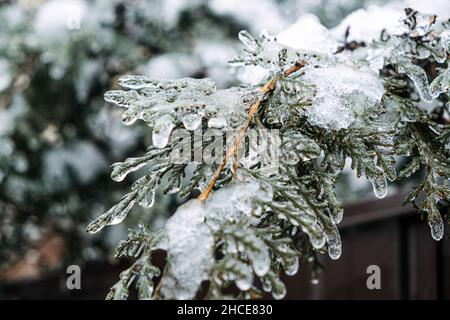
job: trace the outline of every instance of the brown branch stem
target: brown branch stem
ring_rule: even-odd
[[[279,79],[279,75],[273,78],[262,87],[260,89],[263,94],[258,99],[249,109],[247,114],[248,118],[244,125],[240,129],[236,138],[235,139],[232,149],[227,150],[226,154],[224,158],[219,166],[214,173],[212,178],[206,189],[196,198],[202,202],[206,201],[206,200],[212,191],[221,173],[225,167],[228,162],[230,157],[234,156],[235,160],[233,166],[234,172],[236,172],[238,167],[237,154],[240,143],[252,121],[255,114],[259,111],[261,104],[265,98],[265,94],[272,92],[275,88],[276,84]],[[286,77],[304,67],[306,63],[303,61],[297,63],[284,72],[283,76]]]

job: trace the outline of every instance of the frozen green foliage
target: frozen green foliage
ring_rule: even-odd
[[[209,79],[156,80],[140,76],[123,76],[119,82],[130,90],[117,90],[106,93],[106,100],[126,109],[124,113],[125,123],[129,124],[140,118],[153,128],[153,145],[144,156],[113,165],[113,179],[120,181],[126,174],[149,164],[148,174],[137,181],[130,192],[120,202],[89,225],[88,231],[95,232],[108,225],[122,221],[135,203],[151,204],[155,190],[163,177],[168,177],[178,194],[189,198],[167,222],[157,235],[147,234],[144,238],[161,236],[155,247],[167,251],[166,263],[152,299],[190,299],[198,297],[200,285],[207,281],[206,298],[252,298],[269,291],[276,300],[285,297],[286,289],[280,278],[280,274],[295,275],[299,269],[299,261],[312,263],[314,284],[320,270],[316,254],[328,253],[331,259],[339,259],[343,250],[338,228],[343,216],[343,208],[335,193],[336,180],[348,159],[358,176],[364,176],[372,183],[375,197],[386,197],[389,182],[418,172],[415,186],[405,202],[416,202],[419,192],[425,195],[417,205],[430,224],[432,237],[438,241],[444,234],[444,223],[439,208],[449,200],[450,156],[448,146],[450,133],[448,115],[448,25],[436,24],[434,16],[425,16],[411,9],[405,9],[406,16],[397,31],[391,34],[383,33],[380,38],[364,46],[333,51],[293,49],[278,42],[276,38],[264,32],[259,39],[244,31],[238,34],[244,46],[243,53],[231,61],[233,67],[257,66],[266,73],[262,83],[276,76],[277,82],[273,90],[262,96],[254,86],[218,90]],[[194,170],[189,180],[182,183],[188,165],[173,164],[167,160],[167,153],[176,146],[178,140],[171,139],[172,129],[179,128],[202,132],[213,122],[219,136],[225,135],[227,129],[244,127],[249,108],[259,97],[262,103],[249,128],[278,130],[280,140],[277,166],[266,166],[263,161],[240,163],[238,170],[233,173],[233,162],[229,161],[221,172],[210,196],[203,202],[192,198],[198,190],[204,191],[218,164],[193,163]],[[125,298],[133,276],[142,274],[125,271],[110,293],[109,298]],[[404,156],[410,162],[396,175],[396,161]],[[147,293],[152,292],[153,284],[149,279],[158,273],[149,267]],[[299,71],[286,75],[286,71],[299,62],[306,64]],[[432,113],[425,110],[423,106],[433,102]],[[138,281],[139,292],[143,283]]]

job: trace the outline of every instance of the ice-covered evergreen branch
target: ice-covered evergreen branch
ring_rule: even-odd
[[[135,204],[152,205],[155,191],[165,178],[169,181],[168,190],[189,198],[156,234],[141,227],[142,236],[131,231],[130,239],[119,247],[143,248],[134,265],[123,273],[108,298],[125,298],[129,287],[135,280],[142,298],[185,299],[196,298],[203,280],[208,282],[206,298],[253,298],[261,295],[262,291],[271,292],[274,298],[283,298],[287,292],[279,274],[295,275],[301,260],[314,262],[314,280],[320,267],[315,255],[327,252],[332,259],[338,259],[343,251],[337,226],[343,218],[342,205],[335,193],[336,179],[349,159],[358,176],[364,175],[372,184],[376,197],[383,198],[387,195],[388,180],[407,177],[423,168],[426,174],[405,201],[414,201],[422,190],[426,195],[419,209],[427,216],[434,239],[439,240],[444,236],[444,223],[437,203],[450,197],[448,183],[450,176],[448,111],[450,34],[446,23],[436,24],[436,16],[422,15],[408,8],[399,28],[390,32],[384,31],[378,40],[366,45],[336,47],[337,41],[325,30],[320,36],[325,40],[312,50],[304,49],[301,37],[288,45],[267,33],[256,39],[245,30],[238,34],[244,46],[242,54],[231,61],[232,66],[246,72],[250,66],[260,71],[262,86],[244,86],[218,90],[210,79],[159,80],[143,76],[124,76],[118,82],[128,90],[113,90],[105,94],[105,100],[124,108],[123,121],[130,125],[140,118],[153,128],[153,144],[145,155],[113,165],[113,179],[120,181],[128,174],[148,165],[149,173],[136,181],[131,191],[117,204],[88,226],[88,231],[97,232],[105,226],[121,222]],[[150,262],[152,250],[163,249],[168,255],[157,288],[153,294],[154,277],[161,275]],[[410,161],[397,177],[396,166],[398,158],[408,156]],[[423,103],[433,104],[442,110],[439,115],[423,110]],[[434,77],[430,85],[427,77]]]

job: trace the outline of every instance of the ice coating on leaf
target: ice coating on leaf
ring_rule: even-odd
[[[139,203],[139,205],[145,208],[149,208],[153,206],[155,199],[155,191],[153,190],[151,190],[144,195]]]
[[[263,201],[270,201],[272,198],[272,191],[270,186],[261,184],[257,182],[249,182],[247,183],[237,183],[218,190],[206,201],[205,205],[207,209],[206,214],[207,222],[210,227],[215,230],[219,229],[223,224],[231,219],[236,219],[243,215],[244,216],[250,216],[255,207],[254,202],[258,200]]]
[[[196,130],[202,125],[202,118],[213,119],[210,125],[221,126],[225,122],[229,127],[236,123],[241,124],[245,117],[246,110],[259,95],[259,91],[253,88],[233,88],[221,90],[217,90],[213,81],[209,79],[200,79],[184,78],[172,80],[162,80],[141,76],[124,76],[118,81],[121,85],[132,90],[127,91],[119,90],[111,90],[104,95],[105,100],[127,109],[122,116],[124,124],[132,124],[138,119],[146,121],[150,126],[154,126],[158,118],[165,116],[161,119],[168,120],[170,115],[174,119],[164,126],[162,120],[158,121],[158,126],[164,129],[163,138],[156,144],[163,146],[170,128],[182,123],[187,130]]]
[[[284,283],[278,280],[275,284],[272,284],[272,295],[274,299],[279,300],[283,299],[286,295],[287,291],[285,286]]]
[[[273,72],[285,71],[298,62],[303,61],[309,61],[311,64],[320,61],[324,63],[337,60],[334,56],[328,53],[324,53],[319,51],[306,49],[297,50],[284,44],[279,42],[277,36],[270,35],[267,31],[263,31],[257,40],[245,31],[241,31],[241,36],[244,41],[242,41],[245,47],[242,54],[234,58],[229,62],[231,66],[240,67],[255,66],[260,67],[253,71],[260,73],[256,77],[263,77],[269,75],[262,70]],[[294,35],[295,30],[287,30],[285,34],[281,34],[283,40],[293,46],[306,46],[307,39],[298,42]],[[244,68],[244,75],[240,75],[241,78],[256,78],[252,76],[246,76],[245,73],[247,68]],[[305,23],[310,23],[313,18],[309,19],[307,18]],[[331,47],[331,45],[322,43],[322,47],[327,46]],[[258,82],[256,79],[251,82]]]
[[[121,223],[125,218],[133,206],[134,206],[135,202],[134,194],[130,193],[124,197],[121,201],[88,225],[87,230],[90,233],[95,233],[99,231],[107,225],[115,225]]]
[[[127,159],[128,163],[121,162],[115,163],[112,166],[113,170],[111,174],[111,178],[115,181],[118,182],[123,181],[128,174],[137,170],[138,170],[146,165],[147,163],[140,158],[131,158]]]
[[[172,131],[175,126],[174,119],[171,115],[167,114],[163,114],[155,120],[153,128],[152,135],[153,145],[158,148],[164,148],[168,144]]]
[[[444,30],[440,35],[440,45],[448,52],[446,53],[450,53],[450,29],[446,30]]]
[[[310,123],[329,129],[338,130],[347,128],[356,121],[357,115],[362,113],[365,109],[380,102],[384,92],[384,87],[377,75],[368,70],[364,71],[343,65],[337,65],[333,67],[321,68],[309,68],[305,73],[301,80],[315,85],[315,96],[312,105],[306,110],[306,114]]]
[[[245,264],[241,263],[243,264],[240,264],[241,270],[240,269],[241,277],[237,278],[235,281],[236,286],[240,289],[240,290],[245,291],[249,290],[253,284],[253,273],[252,269],[249,265]]]
[[[317,223],[316,223],[311,226],[311,230],[307,229],[306,227],[302,226],[302,230],[306,233],[307,233],[312,246],[317,249],[319,249],[323,247],[326,243],[326,237],[325,237],[323,228]]]
[[[334,224],[338,224],[342,221],[343,217],[344,210],[341,208],[339,208],[339,209],[331,214],[330,217]]]
[[[297,256],[290,264],[285,267],[285,271],[286,275],[291,276],[292,276],[298,273],[299,269],[299,259]]]
[[[423,100],[430,103],[433,99],[430,92],[429,87],[427,76],[425,72],[421,67],[417,66],[406,60],[401,60],[398,65],[399,67],[399,72],[404,73],[412,80],[420,96]]]
[[[438,76],[434,79],[430,85],[430,92],[433,97],[433,98],[437,98],[442,93],[449,93],[450,91],[450,68],[448,68],[444,70],[441,70]]]
[[[167,273],[165,276],[161,290],[162,296],[167,298],[184,299],[193,299],[202,281],[207,279],[214,262],[213,253],[214,239],[210,229],[204,222],[204,209],[202,204],[199,200],[193,199],[179,207],[175,213],[167,222],[165,228],[168,240],[168,257],[169,263]]]

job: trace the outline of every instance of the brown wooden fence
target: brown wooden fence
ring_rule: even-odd
[[[445,239],[439,242],[433,240],[426,222],[422,221],[414,209],[400,206],[402,196],[394,196],[381,200],[375,200],[346,206],[343,222],[339,225],[343,243],[343,252],[341,258],[335,261],[323,256],[321,261],[325,269],[320,278],[320,282],[317,286],[310,283],[310,273],[306,266],[294,277],[285,277],[288,291],[286,299],[450,299],[450,241]],[[82,290],[67,290],[65,286],[65,276],[62,272],[50,274],[45,278],[38,281],[7,284],[0,288],[4,298],[57,299],[103,299],[108,289],[117,279],[119,273],[124,266],[108,266],[88,265],[83,268],[82,283]],[[369,265],[379,265],[381,272],[381,290],[369,290],[366,285],[367,269]]]

